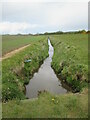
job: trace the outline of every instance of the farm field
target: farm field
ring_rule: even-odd
[[[54,95],[48,92],[42,92],[38,97],[38,99],[33,99],[31,100],[26,98],[24,93],[25,91],[24,85],[28,83],[30,78],[32,78],[33,74],[39,67],[42,63],[44,59],[48,56],[48,46],[47,42],[48,36],[34,36],[34,38],[30,41],[28,39],[28,43],[30,42],[31,45],[15,55],[10,58],[6,59],[2,61],[2,85],[3,87],[2,92],[3,98],[2,96],[3,103],[2,107],[3,111],[3,118],[55,118],[87,118],[88,116],[88,35],[86,34],[64,34],[62,35],[49,35],[50,40],[54,48],[54,55],[52,61],[52,67],[59,78],[74,90],[75,93],[68,93],[61,95]],[[27,62],[25,65],[24,61],[29,59],[33,60],[28,64]],[[5,51],[8,51],[8,48],[6,47]]]
[[[32,36],[32,35],[4,35],[2,36],[2,55],[5,55],[5,54],[23,46],[30,44],[31,42],[35,40],[38,41],[39,39],[41,39],[41,36]],[[42,38],[43,38],[43,37]]]

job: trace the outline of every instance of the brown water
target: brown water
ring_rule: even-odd
[[[44,62],[39,69],[38,72],[35,73],[33,77],[30,81],[28,85],[26,85],[26,97],[31,98],[36,98],[38,95],[38,91],[43,91],[45,90],[51,92],[49,93],[58,94],[62,94],[67,93],[67,91],[63,86],[61,82],[57,77],[54,71],[51,67],[52,58],[54,53],[54,50],[51,44],[49,39],[48,38],[49,52],[49,56]]]

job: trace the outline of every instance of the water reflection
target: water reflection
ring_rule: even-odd
[[[51,44],[49,39],[48,38],[49,52],[49,56],[44,62],[39,69],[37,73],[35,73],[33,77],[30,81],[28,85],[26,87],[26,96],[29,98],[34,98],[38,96],[38,91],[42,91],[45,90],[50,92],[54,94],[63,94],[67,92],[68,91],[64,88],[63,87],[60,80],[59,80],[51,67],[52,58],[54,53],[54,50],[52,45]]]

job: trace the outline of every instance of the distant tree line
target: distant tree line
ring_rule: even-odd
[[[54,32],[48,33],[50,32],[46,32],[43,34],[38,34],[41,35],[53,35],[57,34],[55,35],[62,34],[90,34],[90,31],[82,30],[78,30],[80,31],[74,31],[70,32],[72,31],[68,32],[64,32],[60,31]]]
[[[90,31],[82,30],[78,30],[80,31],[75,31],[63,32],[64,31],[51,32],[39,33],[35,34],[34,35],[34,36],[43,35],[53,35],[66,34],[90,34]],[[19,33],[15,35],[22,36],[22,35],[25,36],[29,35],[33,36],[33,35],[33,34],[29,33],[30,34],[22,34]],[[11,34],[7,34],[5,35],[9,35]]]

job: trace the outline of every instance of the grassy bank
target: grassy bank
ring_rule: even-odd
[[[50,36],[50,41],[51,39],[52,44],[54,47],[54,54],[52,64],[52,66],[59,77],[70,86],[71,86],[74,91],[74,92],[78,92],[83,89],[81,88],[87,87],[88,79],[88,35],[86,34],[68,34],[64,35],[58,35]]]
[[[42,93],[39,97],[38,99],[34,100],[21,100],[23,101],[16,100],[18,101],[14,100],[10,101],[9,102],[4,104],[3,102],[3,118],[87,118],[88,116],[88,98],[87,94],[68,94],[55,96],[50,94],[46,92],[47,93]]]
[[[2,61],[2,100],[5,101],[9,100],[10,99],[15,99],[13,98],[17,99],[20,98],[18,99],[23,99],[25,98],[24,91],[25,91],[24,84],[27,84],[32,76],[35,70],[37,70],[42,62],[48,55],[48,50],[47,37],[42,36],[44,37],[39,36],[38,40],[34,40],[32,41],[30,46],[26,48],[22,51],[14,55],[10,58],[6,59]],[[31,59],[31,62],[27,63],[24,63],[25,60],[29,60],[27,59]]]

